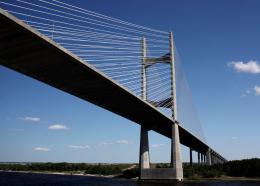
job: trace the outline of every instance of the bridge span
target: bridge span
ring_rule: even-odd
[[[175,168],[176,164],[181,163],[181,161],[178,142],[190,148],[191,151],[197,151],[200,162],[209,164],[216,163],[222,163],[227,160],[215,151],[207,144],[195,136],[187,130],[176,120],[167,116],[160,111],[152,104],[143,100],[109,77],[71,52],[64,48],[25,23],[2,9],[0,9],[0,64],[6,67],[31,77],[58,89],[80,98],[119,115],[132,121],[140,125],[143,131],[141,134],[141,144],[140,160],[142,173],[141,178],[146,179],[182,179],[182,166]],[[149,153],[147,131],[152,130],[173,140],[172,152],[172,169],[162,169],[154,170],[149,167],[149,157],[143,153]],[[175,171],[180,168],[181,174]]]

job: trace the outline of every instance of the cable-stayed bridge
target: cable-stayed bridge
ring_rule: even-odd
[[[167,32],[138,25],[103,15],[57,0],[37,0],[33,1],[25,0],[14,0],[10,1],[0,1],[1,10],[0,19],[0,64],[4,66],[43,82],[122,116],[136,123],[141,125],[140,148],[140,179],[174,179],[181,180],[183,176],[180,143],[190,148],[190,159],[192,163],[192,151],[197,151],[199,163],[204,164],[222,163],[227,161],[209,146],[204,138],[201,126],[192,103],[192,98],[190,90],[181,66],[172,32]],[[171,168],[159,169],[150,168],[148,130],[157,132],[171,139]]]

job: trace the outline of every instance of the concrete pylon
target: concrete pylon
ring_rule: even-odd
[[[145,127],[141,126],[140,143],[140,156],[139,163],[140,169],[146,169],[150,168],[150,164],[149,149],[149,144],[148,131]]]
[[[210,147],[207,151],[206,155],[207,159],[207,165],[211,165],[212,164],[211,157],[211,152]]]
[[[192,149],[190,147],[190,166],[193,166],[193,160],[192,153]]]
[[[170,51],[170,55],[171,75],[171,87],[172,107],[172,116],[174,123],[172,127],[172,132],[171,155],[171,164],[174,170],[175,175],[176,179],[180,181],[183,180],[183,172],[181,156],[180,142],[179,135],[179,128],[177,120],[178,119],[177,116],[178,116],[177,111],[177,107],[176,88],[176,70],[175,65],[174,46],[174,41],[173,34],[171,31],[169,34]]]
[[[140,141],[140,155],[139,162],[140,170],[145,169],[149,169],[150,167],[149,148],[149,143],[148,130],[143,126],[141,126]],[[143,37],[141,41],[142,45],[142,54],[141,77],[141,95],[143,100],[146,100],[147,94],[146,74],[145,64],[146,52],[146,39]]]
[[[198,157],[198,164],[202,163],[201,162],[200,157],[200,152],[197,153]]]
[[[175,123],[174,124],[172,127],[172,135],[171,152],[171,163],[172,167],[174,170],[176,179],[180,181],[183,180],[183,171],[181,155],[180,143],[179,136],[179,130],[178,125],[179,124]]]

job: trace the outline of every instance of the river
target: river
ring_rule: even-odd
[[[117,179],[89,176],[62,175],[46,174],[22,173],[12,172],[0,172],[0,186],[260,186],[260,181],[186,181],[179,183],[172,182],[166,181],[141,181],[133,180]]]

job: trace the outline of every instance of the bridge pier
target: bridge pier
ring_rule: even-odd
[[[207,165],[211,165],[212,164],[211,157],[211,152],[210,147],[207,151],[206,155],[207,159]]]
[[[171,163],[172,167],[174,170],[175,174],[175,178],[180,181],[183,179],[183,172],[181,156],[181,151],[179,135],[179,130],[177,122],[174,122],[174,126],[172,128],[172,135],[171,152]]]
[[[192,168],[193,164],[193,160],[192,153],[192,149],[190,147],[190,165]]]
[[[171,168],[158,168],[158,169],[150,167],[149,148],[149,144],[148,131],[143,127],[141,127],[140,143],[140,157],[139,159],[140,179],[161,179],[159,180],[166,179],[170,179],[180,181],[183,179],[183,172],[181,156],[180,147],[179,132],[178,125],[179,124],[175,123],[172,127],[171,151]]]
[[[215,163],[215,156],[213,152],[211,152],[211,159],[213,166]]]
[[[197,152],[198,158],[198,166],[201,162],[200,161],[200,152]]]
[[[149,149],[149,144],[148,131],[145,127],[141,126],[140,141],[140,153],[139,162],[140,170],[145,169],[146,169],[150,168],[150,164]]]

